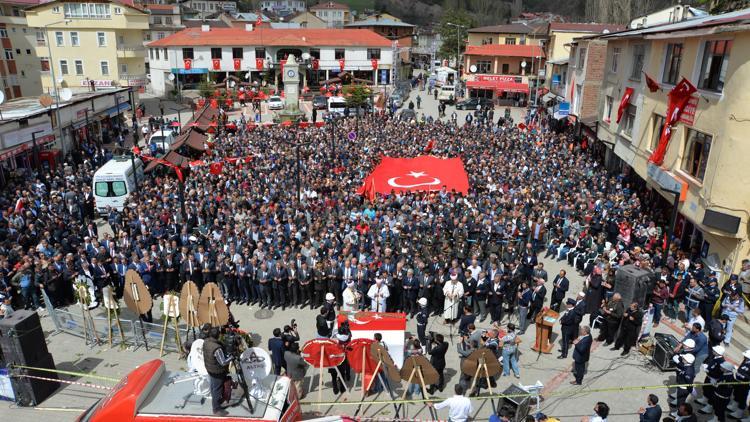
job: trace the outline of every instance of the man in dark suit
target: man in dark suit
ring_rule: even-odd
[[[660,422],[662,414],[662,410],[658,403],[659,400],[657,396],[653,394],[649,394],[647,398],[647,407],[643,408],[640,408],[638,412],[640,416],[639,418],[639,422]]]
[[[274,368],[274,374],[280,375],[282,366],[285,368],[284,353],[285,351],[283,339],[281,337],[281,329],[275,328],[273,332],[274,337],[268,340],[268,348],[271,353],[272,361]]]
[[[443,391],[445,383],[444,380],[444,372],[446,364],[445,357],[448,350],[448,343],[444,341],[444,338],[442,334],[436,334],[431,340],[427,342],[427,351],[430,356],[430,361],[433,366],[439,375],[438,383],[429,387],[428,391],[430,394],[434,394],[435,390]]]
[[[195,254],[189,254],[186,260],[182,261],[180,269],[180,272],[183,283],[187,281],[191,281],[195,282],[198,287],[202,287],[202,275],[201,268],[195,260]]]
[[[567,357],[569,346],[576,334],[576,330],[578,325],[578,320],[575,308],[576,301],[570,297],[566,303],[566,309],[560,317],[559,321],[561,325],[561,350],[558,359],[563,359]]]
[[[552,291],[550,308],[558,312],[561,304],[564,299],[569,288],[569,281],[566,276],[566,272],[563,268],[558,275],[554,277],[553,284],[553,291]]]
[[[534,321],[537,315],[543,308],[546,295],[546,288],[544,285],[544,280],[540,279],[536,279],[536,287],[532,291],[532,297],[531,304],[529,308],[528,321]]]
[[[586,364],[589,360],[591,346],[593,342],[590,332],[590,327],[584,325],[580,329],[579,337],[574,343],[573,359],[574,361],[574,370],[575,380],[570,383],[576,385],[581,385],[583,377],[585,372]]]

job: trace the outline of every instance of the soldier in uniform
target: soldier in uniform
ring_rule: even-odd
[[[426,328],[428,321],[429,316],[428,307],[428,300],[423,297],[418,300],[418,302],[420,309],[417,315],[417,332],[420,343],[426,345],[427,343]]]
[[[747,399],[750,388],[750,384],[735,384],[733,394],[736,404],[730,405],[727,409],[731,411],[730,417],[737,419],[743,419],[747,405]],[[743,360],[737,369],[734,377],[736,382],[742,383],[746,383],[750,382],[750,349],[743,352]]]
[[[702,413],[710,414],[715,410],[712,405],[714,398],[714,393],[716,389],[715,385],[722,377],[723,372],[722,371],[721,366],[725,361],[723,355],[725,351],[724,346],[718,345],[712,348],[713,355],[708,361],[706,369],[706,377],[704,381],[703,392],[703,397],[695,400],[698,403],[706,405],[698,411]]]

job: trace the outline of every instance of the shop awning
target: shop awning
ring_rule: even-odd
[[[467,81],[467,88],[472,89],[479,89],[492,90],[500,92],[521,93],[529,94],[529,88],[528,84],[510,81],[490,80],[484,80],[482,81]]]

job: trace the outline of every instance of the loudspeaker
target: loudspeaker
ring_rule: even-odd
[[[33,311],[20,310],[14,312],[8,317],[0,320],[0,348],[2,351],[3,361],[10,364],[15,364],[32,366],[49,353],[47,347],[38,314]]]
[[[657,367],[663,371],[667,371],[676,370],[676,365],[672,358],[674,355],[673,349],[680,343],[672,334],[666,334],[656,333],[654,336],[654,349],[652,358]]]
[[[642,269],[633,265],[626,265],[618,269],[615,275],[615,279],[614,292],[621,295],[625,308],[635,300],[641,309],[645,307],[647,303],[647,297],[649,297],[655,285],[656,275],[654,272]]]
[[[61,383],[55,381],[51,381],[25,377],[24,375],[53,379],[57,380],[59,376],[55,373],[37,370],[18,369],[14,371],[11,377],[11,384],[14,392],[16,405],[25,407],[38,405],[55,392]],[[47,353],[46,355],[41,357],[38,361],[33,364],[34,367],[48,369],[55,369],[54,361],[51,354]]]
[[[501,394],[506,395],[515,395],[515,397],[503,397],[498,404],[501,413],[504,413],[512,422],[521,422],[525,420],[529,413],[530,396],[527,396],[528,392],[516,385],[511,385]]]

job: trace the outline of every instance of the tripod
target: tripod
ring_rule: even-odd
[[[250,400],[249,389],[248,385],[244,376],[241,366],[240,367],[239,362],[240,356],[233,356],[233,362],[236,374],[237,374],[239,384],[243,389],[243,396],[248,406],[249,411],[252,413],[254,412],[253,407]]]

